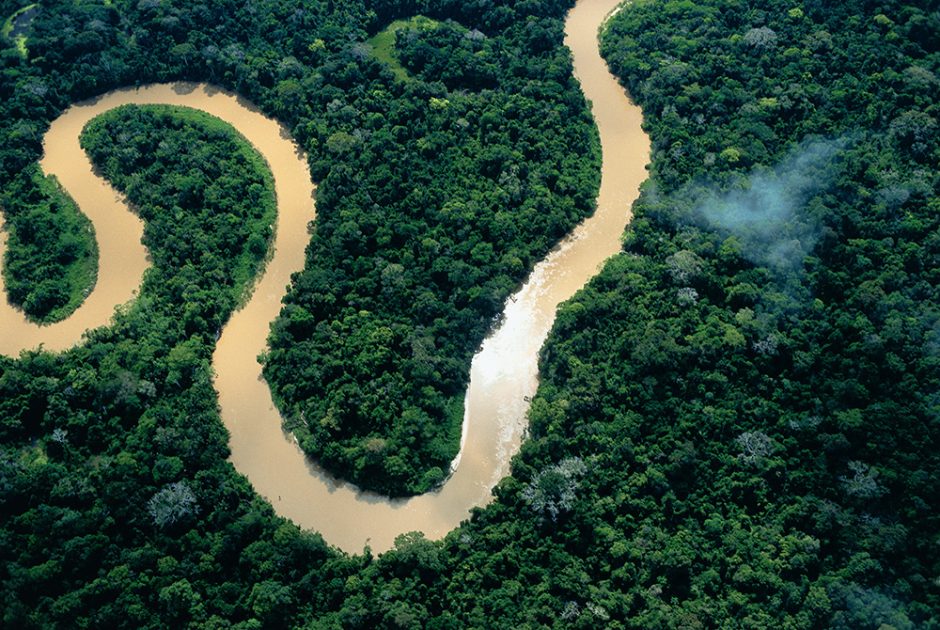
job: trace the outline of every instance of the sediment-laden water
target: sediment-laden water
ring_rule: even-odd
[[[473,361],[467,395],[461,448],[450,479],[438,490],[415,498],[391,500],[334,479],[305,457],[291,436],[284,432],[256,357],[264,351],[270,324],[277,315],[291,274],[303,268],[308,222],[314,219],[313,187],[305,156],[279,124],[265,117],[244,100],[206,85],[166,84],[122,90],[73,106],[52,124],[44,139],[43,171],[55,175],[94,224],[100,253],[98,281],[93,292],[73,315],[59,323],[41,327],[30,323],[4,300],[0,300],[0,353],[11,355],[42,344],[47,350],[60,351],[80,342],[84,330],[109,324],[116,306],[132,300],[149,262],[141,242],[142,224],[107,182],[96,176],[78,141],[82,127],[95,116],[122,104],[169,104],[201,109],[234,125],[265,158],[274,176],[278,207],[274,252],[246,305],[234,314],[222,331],[212,360],[222,419],[230,434],[231,462],[278,511],[303,527],[319,531],[328,542],[350,552],[360,552],[366,544],[376,553],[391,548],[398,534],[420,529],[428,538],[440,538],[469,516],[469,509],[489,502],[493,486],[509,472],[509,462],[521,442],[530,398],[537,389],[537,356],[554,320],[556,308],[596,274],[604,260],[619,251],[621,237],[649,161],[650,141],[641,129],[641,113],[610,74],[598,51],[598,28],[620,0],[580,0],[567,18],[565,43],[571,48],[576,76],[592,106],[603,149],[602,181],[595,214],[576,228],[536,267],[522,288],[506,304],[502,325],[486,340]]]

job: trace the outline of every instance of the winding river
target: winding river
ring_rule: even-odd
[[[277,512],[303,527],[319,531],[328,542],[350,552],[361,552],[366,544],[376,553],[390,549],[399,534],[420,529],[428,538],[439,539],[469,516],[470,508],[488,503],[493,486],[509,472],[510,459],[518,449],[525,428],[528,399],[536,393],[538,353],[554,321],[556,308],[595,275],[604,260],[618,251],[631,206],[646,175],[650,144],[641,127],[641,111],[628,99],[598,54],[597,29],[621,0],[580,0],[567,18],[565,43],[572,49],[575,73],[593,109],[603,148],[602,180],[595,214],[577,227],[534,270],[524,285],[506,304],[503,323],[485,342],[472,362],[460,451],[452,466],[453,474],[439,490],[409,499],[390,500],[334,479],[305,457],[291,436],[285,432],[256,358],[265,348],[269,326],[278,314],[291,273],[303,269],[309,222],[315,218],[313,188],[305,156],[282,126],[265,117],[243,99],[206,85],[164,84],[115,91],[93,100],[74,105],[52,124],[45,137],[42,169],[55,176],[93,222],[99,248],[99,275],[94,291],[74,314],[60,323],[40,327],[27,321],[22,313],[0,299],[0,353],[13,356],[42,344],[47,351],[62,351],[80,342],[85,329],[108,325],[116,307],[133,299],[149,262],[141,242],[142,224],[108,183],[96,176],[77,139],[83,126],[95,116],[123,104],[169,104],[200,109],[235,126],[265,158],[274,175],[278,212],[274,253],[247,304],[230,318],[219,339],[212,359],[222,419],[230,434],[231,462],[274,507]]]

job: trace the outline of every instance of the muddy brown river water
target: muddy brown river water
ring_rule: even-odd
[[[74,105],[52,124],[45,137],[42,169],[56,177],[93,222],[99,247],[99,276],[94,290],[72,317],[50,326],[35,326],[4,300],[0,300],[0,354],[13,355],[41,344],[49,351],[62,351],[80,342],[83,331],[108,324],[116,307],[133,299],[149,262],[141,240],[142,224],[108,183],[96,176],[78,141],[82,127],[95,116],[123,104],[168,104],[196,108],[223,119],[241,132],[266,159],[274,176],[278,207],[274,253],[246,305],[234,314],[223,330],[212,360],[222,419],[230,433],[231,463],[278,512],[303,527],[320,532],[328,542],[350,552],[361,552],[366,544],[376,553],[391,548],[397,535],[418,529],[431,539],[440,538],[469,516],[470,508],[488,503],[493,486],[509,472],[510,459],[517,451],[526,425],[527,401],[537,390],[537,356],[554,320],[556,308],[595,275],[603,261],[620,250],[620,239],[649,162],[650,143],[641,126],[641,113],[610,74],[598,51],[597,30],[620,0],[580,0],[567,18],[565,43],[572,49],[575,74],[592,106],[603,149],[602,181],[595,214],[577,227],[534,270],[522,288],[506,303],[502,325],[485,340],[471,367],[460,452],[452,467],[453,474],[439,490],[399,501],[363,491],[330,476],[304,456],[291,435],[284,432],[256,357],[264,351],[270,325],[277,315],[292,272],[302,270],[308,236],[307,223],[315,218],[312,184],[305,156],[279,124],[265,117],[244,100],[206,85],[166,84],[114,91],[94,100]]]

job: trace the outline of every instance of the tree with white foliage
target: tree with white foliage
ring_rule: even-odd
[[[738,459],[749,465],[756,466],[760,464],[764,459],[772,453],[774,446],[774,442],[766,433],[759,431],[748,431],[740,434],[736,439],[737,444],[742,449],[738,455]]]
[[[536,475],[523,491],[523,497],[533,510],[543,516],[548,515],[554,523],[557,519],[559,514],[572,509],[580,478],[586,471],[586,466],[581,458],[574,457],[565,459],[555,465],[551,465],[545,468]]]
[[[198,503],[192,490],[184,480],[167,485],[153,496],[148,503],[148,510],[155,524],[161,528],[169,526],[181,521],[199,512]]]

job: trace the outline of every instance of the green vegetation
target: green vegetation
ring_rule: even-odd
[[[477,90],[496,87],[501,68],[507,66],[503,56],[514,47],[500,38],[490,38],[478,29],[469,29],[454,21],[448,20],[440,23],[422,24],[398,31],[396,42],[397,56],[412,73],[427,81],[440,81],[452,89],[464,90],[468,89]],[[544,32],[533,37],[525,44],[531,46],[546,46],[539,38],[545,36]]]
[[[882,4],[876,12],[857,2],[780,11],[770,3],[705,2],[638,2],[617,16],[603,38],[603,52],[645,110],[655,152],[652,182],[644,189],[623,255],[562,311],[542,360],[542,389],[532,408],[532,449],[549,462],[561,457],[593,458],[594,479],[558,540],[590,527],[598,534],[579,557],[605,559],[594,567],[595,580],[619,583],[616,612],[634,627],[936,627],[940,560],[932,538],[940,525],[934,488],[939,475],[936,326],[940,291],[932,266],[940,223],[937,173],[924,167],[940,159],[937,137],[937,19],[909,4]]]
[[[108,165],[110,154],[135,149],[159,195],[138,199],[155,263],[138,300],[113,326],[64,354],[0,358],[0,613],[3,627],[940,628],[939,32],[935,6],[927,2],[640,1],[622,10],[609,24],[604,54],[643,107],[654,148],[651,179],[636,207],[624,252],[562,310],[543,356],[529,437],[493,502],[438,544],[411,533],[381,557],[347,557],[275,515],[228,462],[207,364],[217,328],[244,289],[232,270],[257,264],[251,235],[265,236],[257,211],[233,193],[228,224],[253,224],[230,246],[215,233],[215,215],[176,222],[181,179],[234,152],[222,136],[203,147],[188,127],[136,110],[123,113],[94,137],[96,164]],[[208,79],[246,95],[279,116],[312,154],[320,217],[310,263],[299,278],[274,337],[349,332],[349,349],[368,366],[383,361],[378,301],[435,310],[500,293],[480,293],[496,269],[466,286],[438,287],[437,278],[456,283],[477,265],[472,255],[443,259],[445,273],[422,272],[423,238],[460,254],[484,225],[495,244],[507,208],[524,208],[540,181],[552,192],[528,221],[564,201],[568,220],[553,218],[533,227],[546,245],[590,204],[583,197],[596,179],[583,111],[561,48],[562,2],[56,3],[35,20],[28,65],[16,54],[3,55],[0,77],[0,182],[29,181],[45,123],[73,101],[134,81]],[[420,12],[500,39],[510,51],[493,90],[451,90],[443,80],[402,82],[358,46],[385,23]],[[352,366],[344,349],[272,380],[303,390],[320,367]],[[457,384],[466,355],[437,344],[425,348],[431,368]],[[465,320],[442,317],[441,331],[487,330],[470,308]],[[398,263],[430,297],[395,283]],[[429,324],[411,311],[384,328]],[[515,164],[521,188],[519,207],[512,205]],[[520,276],[537,254],[517,255]],[[134,170],[116,160],[109,178]],[[123,141],[119,131],[130,123],[139,130]]]
[[[452,89],[479,89],[495,87],[502,63],[499,57],[504,53],[506,41],[497,38],[493,40],[477,29],[469,29],[452,20],[438,21],[419,15],[406,20],[396,20],[367,41],[375,58],[389,66],[397,78],[404,81],[415,75],[425,81],[440,81]]]
[[[492,326],[504,302],[535,262],[592,209],[599,151],[587,109],[570,76],[570,60],[561,46],[562,23],[554,0],[513,11],[440,5],[425,13],[452,17],[405,49],[415,80],[402,83],[363,46],[368,32],[400,16],[393,5],[329,13],[329,3],[287,15],[272,8],[255,24],[257,42],[246,47],[238,9],[173,8],[146,1],[125,9],[97,4],[40,13],[32,27],[31,64],[5,57],[11,89],[6,132],[25,139],[0,153],[4,173],[18,173],[33,160],[41,137],[37,121],[50,118],[70,102],[122,84],[170,78],[208,80],[248,96],[287,125],[310,154],[313,177],[318,183],[318,218],[306,265],[274,329],[264,371],[280,409],[305,450],[333,473],[366,488],[396,495],[421,493],[441,482],[459,447],[460,409],[472,354]],[[465,75],[441,60],[462,55],[478,59]]]
[[[439,22],[420,15],[405,19],[395,20],[366,42],[372,47],[372,52],[376,59],[388,65],[399,80],[407,80],[409,76],[408,72],[400,62],[396,50],[396,40],[399,30],[426,30],[436,28]]]
[[[49,323],[64,319],[78,307],[94,286],[97,274],[97,248],[91,223],[80,211],[68,195],[63,192],[54,178],[44,177],[36,166],[24,170],[11,182],[0,198],[8,230],[8,237],[3,270],[9,300],[35,321]]]
[[[312,157],[313,176],[318,182],[318,218],[304,271],[297,276],[280,318],[273,326],[264,372],[287,423],[303,449],[332,472],[363,487],[395,496],[421,493],[442,482],[459,448],[463,401],[471,357],[491,328],[506,299],[553,244],[592,209],[597,183],[598,144],[584,102],[572,85],[559,83],[571,70],[565,50],[533,45],[533,40],[561,41],[560,21],[508,21],[502,30],[481,38],[453,21],[414,21],[418,29],[400,28],[397,42],[414,80],[397,83],[387,69],[354,45],[349,54],[368,71],[353,88],[311,95],[326,106],[326,121],[318,127]],[[523,50],[496,67],[480,54],[480,68],[461,62],[460,50],[473,57],[474,48]]]
[[[153,105],[129,106],[118,107],[92,120],[82,132],[81,143],[96,165],[118,190],[124,193],[146,222],[144,244],[170,239],[167,222],[173,222],[173,234],[189,235],[183,240],[172,239],[152,254],[155,268],[148,273],[147,282],[156,282],[169,270],[195,271],[196,262],[219,282],[212,291],[194,291],[189,280],[177,286],[167,277],[161,286],[179,291],[177,300],[185,294],[185,309],[182,320],[190,334],[218,331],[263,264],[273,235],[276,207],[273,179],[262,156],[230,124],[203,112],[183,107]],[[211,242],[204,240],[206,232],[212,234]],[[222,300],[213,305],[222,291]]]
[[[38,8],[38,4],[34,3],[21,8],[16,11],[7,18],[0,29],[0,37],[14,44],[15,47],[20,56],[24,58],[29,54],[26,45],[27,38],[25,33],[26,28],[17,23],[18,20],[24,21],[31,21],[32,15]]]
[[[22,594],[20,601],[7,600],[2,609],[4,627],[30,627],[50,625],[144,627],[155,623],[148,608],[165,605],[166,623],[175,624],[201,596],[191,590],[190,578],[198,585],[191,562],[217,545],[197,531],[227,529],[225,549],[243,549],[260,536],[271,538],[281,525],[225,460],[227,436],[218,419],[209,361],[217,331],[236,305],[263,260],[275,207],[271,177],[259,155],[225,123],[193,110],[151,106],[119,108],[93,120],[82,133],[82,143],[101,172],[123,192],[146,221],[144,238],[154,263],[132,308],[118,314],[113,327],[96,331],[85,345],[57,356],[35,353],[18,361],[0,358],[0,432],[0,502],[2,506],[4,595]],[[277,539],[288,544],[287,562],[319,567],[327,551],[318,539],[288,526]],[[217,567],[220,587],[238,571],[239,550]],[[152,595],[109,596],[122,580],[127,587],[152,590]],[[196,545],[179,557],[173,549],[185,539]],[[44,562],[46,568],[36,573],[28,568]],[[50,563],[39,559],[47,554],[58,558]],[[159,575],[178,575],[166,584]],[[287,565],[278,562],[280,576]]]

